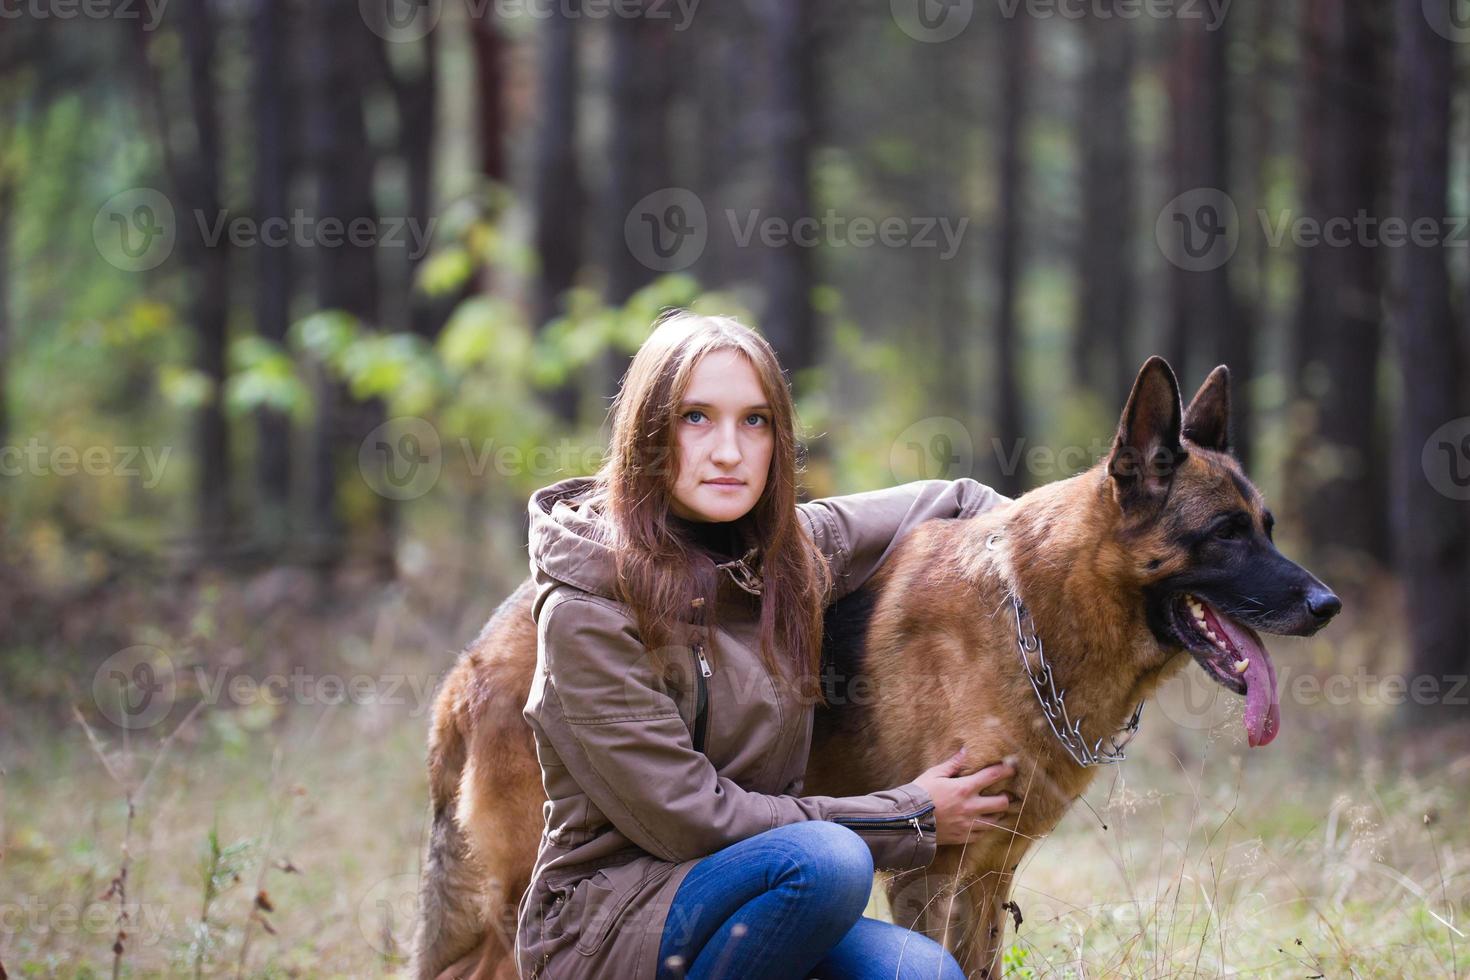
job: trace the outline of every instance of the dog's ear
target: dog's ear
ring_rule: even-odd
[[[1187,455],[1181,445],[1182,415],[1180,393],[1175,375],[1166,361],[1154,355],[1141,368],[1123,413],[1108,462],[1108,471],[1114,482],[1115,496],[1122,508],[1127,512],[1162,501],[1166,496],[1175,471]]]
[[[1201,447],[1222,452],[1230,452],[1229,424],[1230,420],[1229,372],[1225,365],[1219,365],[1211,373],[1195,395],[1184,414],[1183,433],[1185,437]]]

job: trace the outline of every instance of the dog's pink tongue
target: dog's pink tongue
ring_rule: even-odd
[[[1245,724],[1249,743],[1253,748],[1269,744],[1280,731],[1280,711],[1274,667],[1258,635],[1252,630],[1215,611],[1217,620],[1240,656],[1250,661],[1244,673],[1246,689]]]

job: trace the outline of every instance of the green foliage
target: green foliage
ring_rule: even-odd
[[[249,335],[235,340],[230,347],[231,376],[226,387],[226,406],[233,415],[244,415],[260,408],[270,408],[302,420],[310,410],[309,389],[297,375],[295,363],[289,354],[278,345],[256,335]]]
[[[1006,977],[1033,978],[1039,976],[1033,967],[1026,965],[1030,950],[1020,945],[1011,945],[1004,952],[1002,956],[1002,975]]]
[[[160,391],[171,405],[178,409],[186,411],[198,408],[209,403],[214,393],[214,386],[210,377],[201,371],[175,364],[164,364],[157,369],[157,379]]]

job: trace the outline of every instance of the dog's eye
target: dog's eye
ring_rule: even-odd
[[[1241,537],[1241,529],[1239,525],[1232,521],[1224,524],[1217,528],[1215,535],[1217,539],[1224,540],[1233,540]]]

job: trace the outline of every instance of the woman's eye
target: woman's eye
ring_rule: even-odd
[[[704,412],[697,410],[692,410],[684,413],[683,417],[685,420],[696,424],[704,419]]]
[[[754,425],[762,425],[768,423],[766,417],[757,413],[753,413],[747,417],[747,423]]]

